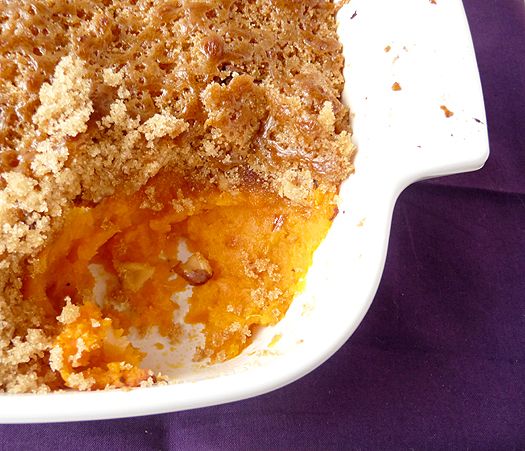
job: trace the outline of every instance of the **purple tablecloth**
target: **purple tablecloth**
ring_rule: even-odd
[[[162,450],[167,449],[428,449],[475,449],[498,450],[525,449],[525,8],[523,0],[465,0],[478,58],[484,90],[490,135],[491,156],[483,171],[415,184],[401,195],[394,214],[392,232],[385,272],[377,295],[367,317],[348,343],[322,367],[290,386],[261,397],[228,405],[186,412],[133,419],[71,424],[0,426],[0,448],[5,450],[68,449]]]

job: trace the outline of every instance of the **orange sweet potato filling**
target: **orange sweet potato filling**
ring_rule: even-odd
[[[86,302],[80,309],[80,315],[75,321],[64,326],[56,339],[56,343],[62,351],[62,366],[59,371],[65,385],[74,388],[82,388],[81,383],[90,383],[90,389],[103,389],[109,385],[116,388],[137,386],[149,376],[148,371],[139,367],[144,354],[132,346],[123,336],[123,329],[114,329],[111,318],[103,318],[100,310],[93,302]],[[70,377],[73,375],[81,375],[81,379]]]
[[[69,377],[78,373],[94,382],[91,388],[110,386],[135,386],[148,377],[148,372],[140,366],[143,355],[124,338],[132,327],[144,336],[154,326],[166,337],[177,339],[177,328],[173,322],[173,315],[178,306],[171,296],[194,284],[186,323],[204,323],[205,346],[196,358],[209,357],[214,361],[236,357],[247,345],[256,327],[274,324],[281,319],[294,297],[301,288],[314,251],[327,232],[336,210],[332,194],[318,194],[309,206],[296,206],[272,193],[254,187],[232,194],[191,186],[166,172],[155,177],[148,185],[133,196],[108,198],[93,208],[73,208],[66,218],[63,230],[41,254],[24,282],[24,295],[43,305],[51,324],[56,324],[56,345],[61,348],[63,386],[78,388],[77,379]],[[197,281],[181,270],[185,263],[180,261],[178,251],[181,240],[208,265]],[[96,279],[90,269],[94,263],[104,269],[106,284],[104,300],[100,307],[94,304]],[[55,323],[67,296],[80,308],[80,316],[68,324]]]

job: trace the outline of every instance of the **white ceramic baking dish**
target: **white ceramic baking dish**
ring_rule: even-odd
[[[340,211],[328,236],[317,252],[308,278],[306,291],[295,300],[284,320],[276,326],[262,331],[240,357],[222,364],[208,367],[181,360],[183,349],[173,353],[150,352],[149,363],[177,377],[177,384],[132,390],[84,393],[72,392],[43,395],[1,395],[0,422],[44,422],[103,419],[168,412],[213,405],[255,396],[288,384],[312,370],[328,358],[351,336],[368,309],[378,285],[384,265],[392,211],[397,197],[406,186],[422,178],[480,169],[488,156],[488,142],[482,93],[472,42],[461,0],[406,0],[399,2],[388,0],[353,0],[340,11],[339,22],[340,36],[344,45],[346,87],[344,98],[352,109],[355,141],[359,147],[355,173],[342,188]],[[442,106],[455,113],[448,118]],[[391,86],[397,82],[402,90],[394,91]]]

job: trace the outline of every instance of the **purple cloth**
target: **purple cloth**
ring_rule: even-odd
[[[8,450],[54,449],[113,449],[117,450],[214,449],[471,449],[502,450],[525,449],[525,130],[525,8],[522,0],[465,0],[477,53],[484,88],[492,154],[485,168],[479,172],[419,183],[407,189],[401,196],[394,214],[391,240],[384,276],[371,310],[349,342],[324,365],[298,382],[264,396],[232,404],[193,411],[133,419],[73,424],[0,426],[0,448]]]

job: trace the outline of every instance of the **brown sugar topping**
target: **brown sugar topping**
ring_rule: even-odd
[[[17,391],[49,390],[55,377],[39,368],[38,359],[47,358],[51,347],[41,310],[23,297],[21,274],[47,242],[60,231],[65,215],[72,207],[90,207],[115,194],[132,195],[165,168],[199,186],[205,184],[227,192],[254,184],[302,206],[312,201],[315,189],[332,194],[353,170],[352,160],[355,150],[350,140],[349,111],[341,102],[343,57],[336,33],[335,15],[337,7],[332,1],[234,0],[88,1],[0,0],[0,294],[0,390]]]

